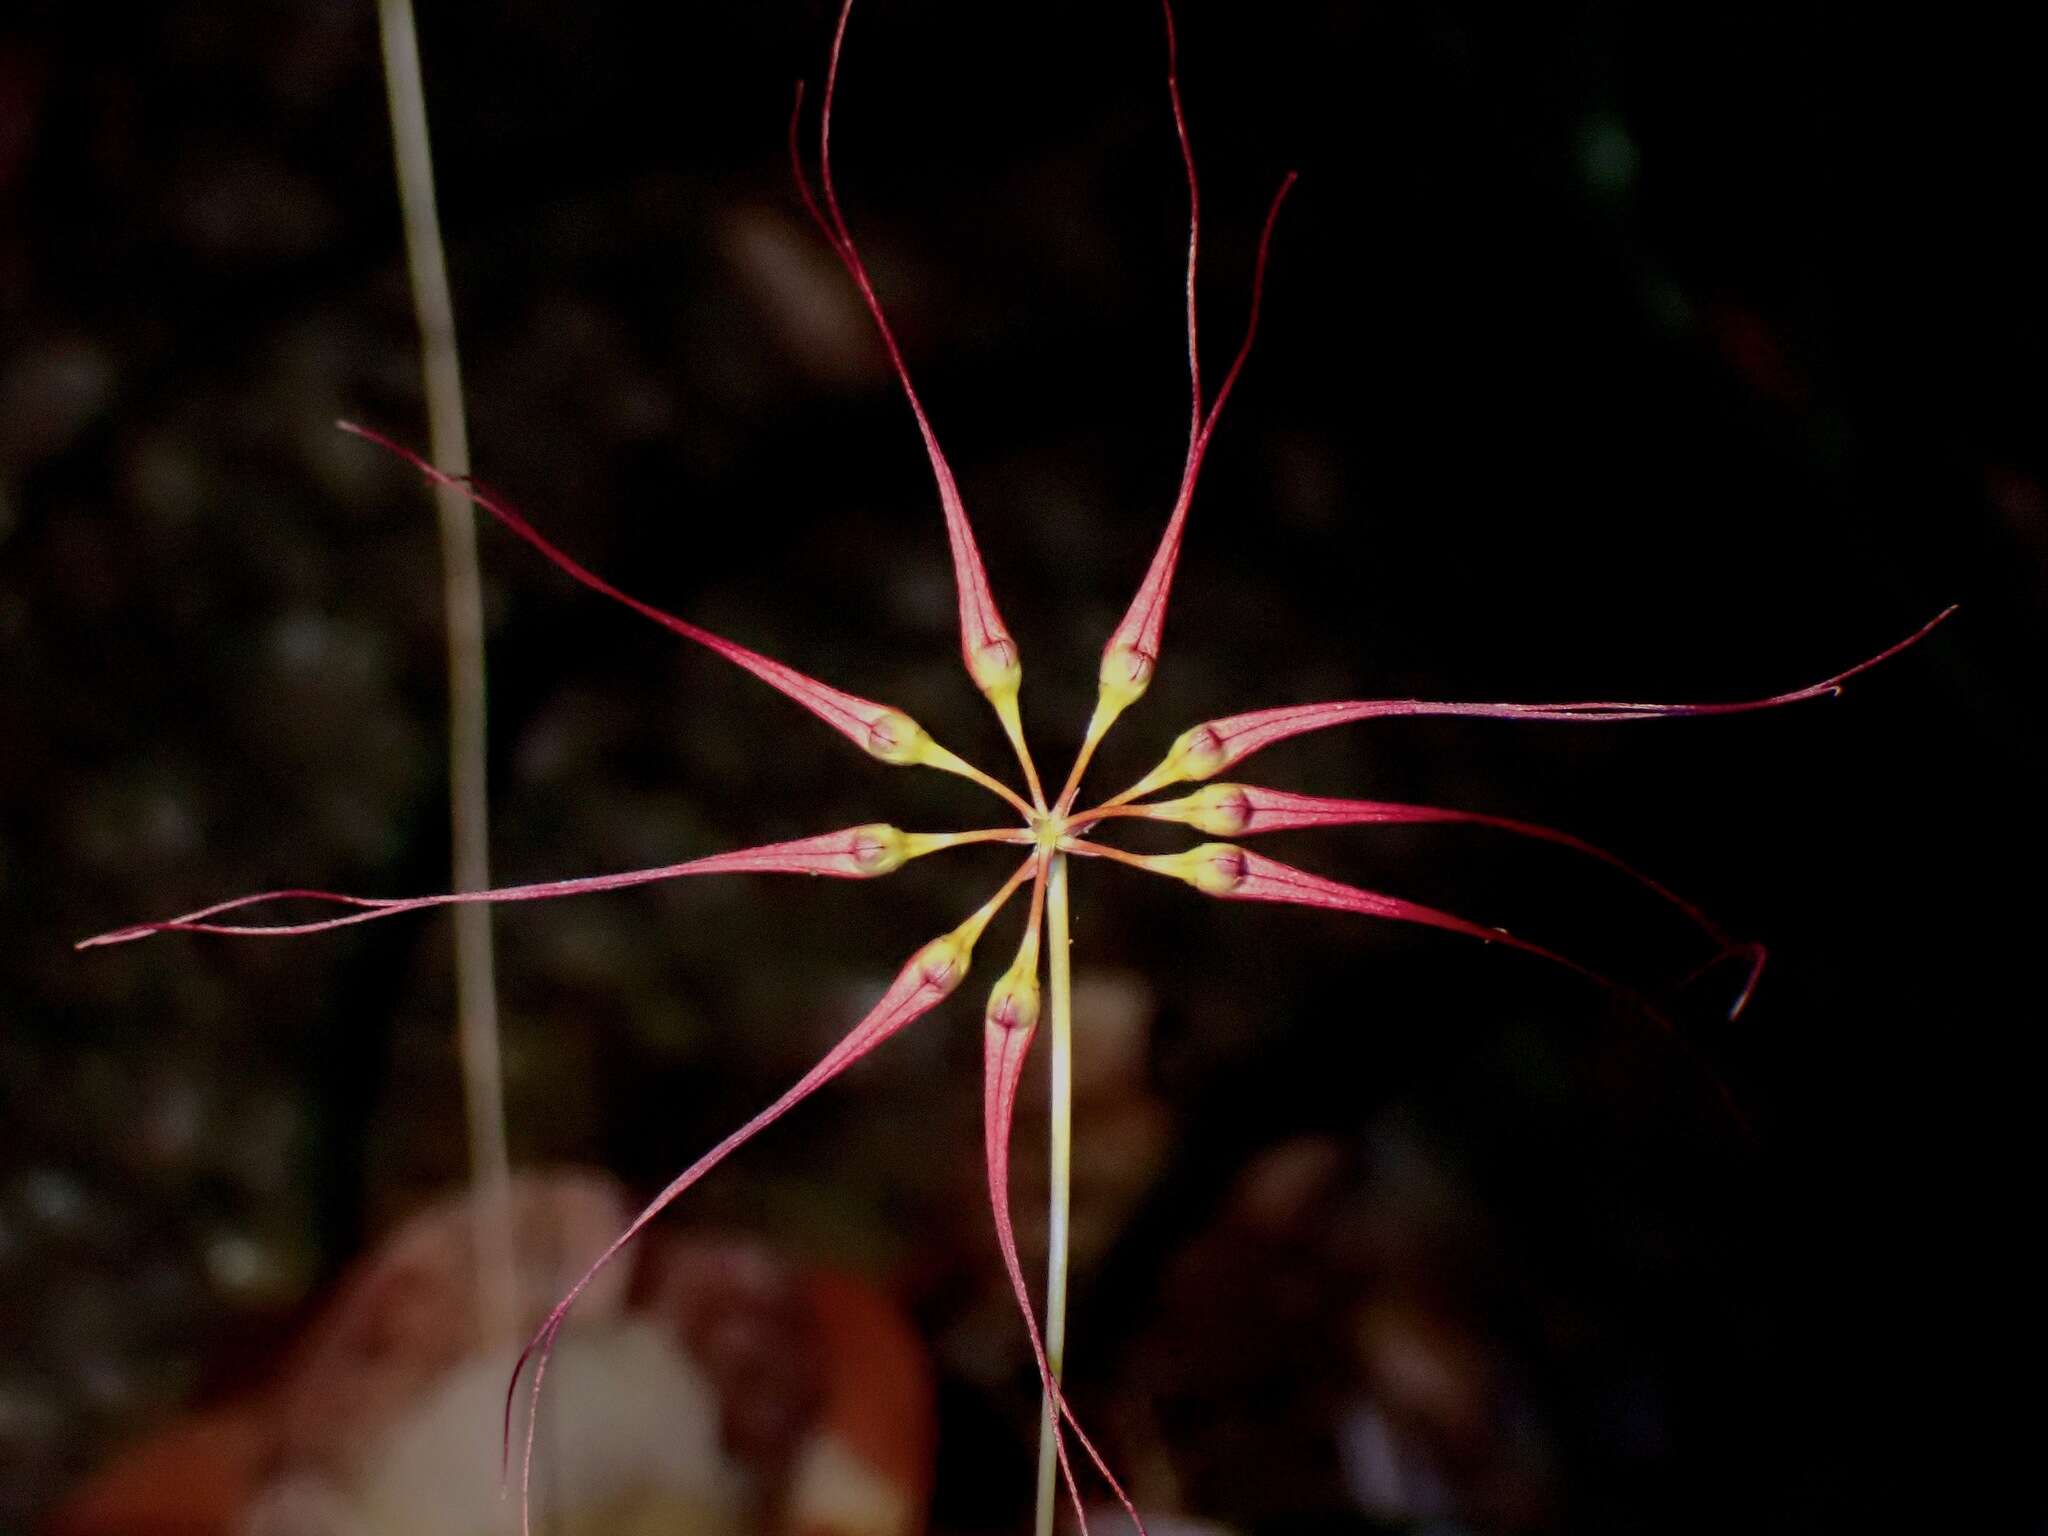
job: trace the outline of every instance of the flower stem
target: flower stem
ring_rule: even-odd
[[[1050,1003],[1050,1192],[1048,1234],[1048,1267],[1044,1343],[1051,1374],[1057,1382],[1062,1372],[1066,1312],[1072,1132],[1072,999],[1067,858],[1062,853],[1051,860],[1047,891]],[[1048,1395],[1042,1410],[1035,1523],[1035,1536],[1052,1536],[1056,1509],[1055,1405]]]
[[[421,345],[423,381],[432,461],[453,477],[466,476],[470,465],[452,301],[437,214],[417,37],[411,0],[379,0],[379,25],[408,266]],[[516,1331],[510,1189],[490,914],[479,904],[458,906],[454,915],[458,1035],[475,1200],[475,1259],[479,1320],[486,1339],[508,1338]],[[449,763],[453,881],[458,892],[489,887],[483,616],[474,511],[460,487],[443,484],[436,491],[443,568],[449,675]]]

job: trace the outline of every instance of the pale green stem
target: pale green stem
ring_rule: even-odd
[[[1047,888],[1047,908],[1050,997],[1050,1192],[1048,1235],[1048,1269],[1044,1341],[1050,1372],[1057,1383],[1062,1373],[1066,1316],[1072,1137],[1072,997],[1067,859],[1062,853],[1051,860]],[[1053,1401],[1048,1394],[1043,1405],[1038,1467],[1035,1536],[1052,1536],[1057,1506],[1057,1466]]]
[[[450,476],[465,477],[470,467],[453,309],[437,214],[419,53],[411,0],[379,0],[379,21],[408,266],[419,334],[431,461]],[[517,1326],[509,1170],[489,908],[481,903],[458,906],[453,913],[458,1032],[475,1203],[475,1258],[479,1324],[487,1340],[513,1337]],[[489,887],[483,617],[474,510],[460,487],[436,488],[443,570],[449,685],[449,765],[454,889],[477,890]]]

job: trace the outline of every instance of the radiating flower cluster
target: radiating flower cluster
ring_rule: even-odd
[[[1288,174],[1272,200],[1258,243],[1245,336],[1212,399],[1204,391],[1198,342],[1196,286],[1200,223],[1195,167],[1177,81],[1172,10],[1166,5],[1167,86],[1190,196],[1186,313],[1192,408],[1184,467],[1164,533],[1136,595],[1102,652],[1096,705],[1058,796],[1047,797],[1020,720],[1021,654],[1000,614],[955,480],[843,214],[833,179],[829,147],[833,99],[852,0],[845,0],[831,47],[818,133],[821,198],[811,190],[797,146],[803,92],[791,121],[791,154],[802,201],[866,302],[927,450],[949,540],[965,669],[999,718],[1022,770],[1023,793],[946,749],[901,710],[845,692],[627,594],[572,559],[506,503],[360,425],[340,424],[413,464],[428,480],[457,488],[572,578],[747,670],[879,760],[964,776],[999,797],[1019,819],[1011,825],[920,834],[877,823],[640,870],[433,896],[378,899],[305,889],[268,891],[85,939],[81,949],[168,932],[278,936],[316,933],[430,907],[545,899],[704,875],[749,872],[869,879],[892,873],[911,860],[956,846],[999,841],[1026,850],[1022,862],[980,908],[911,955],[877,1003],[833,1049],[783,1095],[685,1169],[645,1207],[553,1309],[522,1356],[513,1387],[530,1359],[535,1403],[558,1332],[591,1280],[654,1218],[731,1153],[851,1065],[941,1003],[962,984],[984,929],[1028,885],[1024,937],[984,1007],[985,1168],[1000,1250],[1047,1397],[1135,1522],[1138,1514],[1063,1400],[1034,1316],[1008,1209],[1008,1155],[1019,1082],[1041,1016],[1041,954],[1050,874],[1066,857],[1107,859],[1182,882],[1216,899],[1292,904],[1430,926],[1513,947],[1592,976],[1584,967],[1507,932],[1414,902],[1337,882],[1219,840],[1175,854],[1140,855],[1093,840],[1119,818],[1177,823],[1218,840],[1291,829],[1378,823],[1465,822],[1557,843],[1620,868],[1687,915],[1721,955],[1746,953],[1752,961],[1736,1010],[1753,987],[1762,950],[1735,942],[1696,908],[1608,853],[1564,832],[1503,818],[1428,806],[1309,796],[1214,779],[1265,748],[1306,733],[1381,716],[1447,715],[1547,721],[1633,720],[1742,712],[1822,697],[1916,641],[1945,616],[1866,662],[1798,691],[1738,703],[1473,703],[1379,700],[1292,704],[1218,718],[1184,731],[1158,765],[1118,795],[1075,809],[1095,749],[1153,680],[1190,504],[1219,416],[1251,349],[1274,222],[1295,178]],[[318,920],[262,924],[222,920],[246,907],[291,899],[349,908]],[[1060,1462],[1078,1516],[1082,1506],[1062,1432],[1054,1427]],[[1203,786],[1171,800],[1142,798],[1187,782]],[[522,1488],[531,1471],[533,1421],[529,1417]]]

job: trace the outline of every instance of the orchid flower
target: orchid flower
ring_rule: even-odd
[[[1185,462],[1156,551],[1102,654],[1095,707],[1057,797],[1048,799],[1019,716],[1021,652],[1001,617],[960,491],[843,210],[831,170],[831,115],[852,1],[844,0],[832,38],[818,129],[819,194],[812,191],[798,147],[802,90],[790,123],[790,150],[800,198],[867,305],[929,458],[955,578],[962,659],[969,677],[996,713],[1021,770],[1022,791],[948,750],[900,709],[849,693],[631,595],[573,559],[500,497],[366,428],[343,421],[341,428],[405,460],[436,485],[453,487],[572,579],[750,673],[868,754],[894,765],[929,768],[968,779],[997,798],[1014,818],[1000,826],[913,833],[880,822],[643,869],[438,895],[383,899],[299,888],[268,891],[86,938],[80,949],[170,932],[242,936],[303,936],[439,906],[543,900],[741,871],[861,880],[883,877],[924,856],[975,843],[1013,843],[1025,856],[999,888],[958,925],[913,952],[876,1003],[823,1059],[771,1104],[692,1163],[650,1201],[549,1313],[522,1355],[507,1392],[505,1427],[509,1454],[515,1393],[530,1363],[534,1407],[560,1330],[591,1281],[654,1219],[732,1153],[852,1065],[940,1005],[962,985],[983,932],[1020,892],[1026,893],[1023,938],[984,1006],[984,1158],[996,1236],[1045,1395],[1052,1446],[1083,1532],[1086,1521],[1069,1434],[1142,1531],[1142,1519],[1060,1392],[1055,1306],[1042,1335],[1019,1257],[1009,1206],[1009,1149],[1020,1080],[1047,1003],[1057,1033],[1069,1020],[1067,863],[1093,858],[1178,882],[1214,899],[1284,904],[1426,926],[1505,946],[1619,987],[1556,953],[1498,928],[1396,896],[1343,884],[1220,840],[1175,854],[1138,854],[1097,841],[1121,819],[1176,823],[1213,839],[1240,839],[1288,829],[1459,822],[1553,843],[1620,869],[1697,929],[1711,957],[1747,956],[1750,970],[1731,1013],[1750,997],[1762,948],[1738,943],[1696,907],[1610,853],[1567,833],[1513,819],[1430,806],[1314,796],[1213,779],[1263,750],[1300,735],[1368,720],[1427,715],[1590,724],[1761,711],[1835,694],[1849,681],[1923,638],[1948,612],[1872,658],[1803,688],[1740,702],[1459,703],[1401,699],[1292,703],[1219,717],[1182,732],[1156,766],[1121,792],[1076,810],[1091,758],[1110,729],[1145,695],[1158,667],[1171,594],[1204,457],[1252,348],[1275,222],[1296,177],[1287,174],[1271,199],[1258,240],[1244,337],[1212,397],[1204,392],[1198,329],[1199,188],[1178,79],[1173,14],[1165,3],[1168,95],[1188,186],[1186,325],[1191,407]],[[243,910],[283,901],[344,908],[339,914],[269,924],[241,919]],[[530,1489],[534,1418],[527,1417],[521,1496]],[[1201,786],[1173,799],[1145,798],[1184,783]]]

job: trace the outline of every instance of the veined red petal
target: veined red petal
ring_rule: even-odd
[[[1213,720],[1184,733],[1162,765],[1113,804],[1182,780],[1208,779],[1273,744],[1310,732],[1365,719],[1393,716],[1454,716],[1524,720],[1588,722],[1734,714],[1772,708],[1839,693],[1844,684],[1918,642],[1955,611],[1953,605],[1901,641],[1857,665],[1807,687],[1761,699],[1734,702],[1673,704],[1612,701],[1549,703],[1470,703],[1415,700],[1366,700],[1276,707]]]
[[[337,423],[340,429],[371,442],[407,462],[433,483],[455,488],[575,580],[734,663],[787,696],[865,750],[874,751],[874,734],[907,717],[890,707],[835,689],[772,659],[627,594],[589,570],[550,542],[522,515],[469,480],[450,476],[417,454],[377,432],[345,420]]]
[[[884,824],[871,824],[801,839],[726,852],[680,863],[632,871],[462,892],[403,898],[372,898],[308,889],[274,890],[224,901],[172,919],[134,925],[79,941],[79,949],[127,942],[165,931],[272,937],[312,934],[431,907],[538,900],[627,888],[691,876],[740,873],[788,873],[848,879],[871,878],[894,871],[909,858],[952,842],[1013,840],[1019,835],[1008,828],[965,834],[906,834]],[[352,908],[346,915],[301,923],[264,925],[222,924],[210,919],[263,902],[305,900]]]
[[[853,0],[845,0],[832,41],[821,113],[820,138],[820,177],[824,194],[823,212],[812,194],[796,150],[795,117],[791,129],[792,164],[803,202],[854,282],[873,319],[923,440],[940,498],[956,582],[963,660],[977,686],[988,692],[989,677],[1016,673],[1019,653],[992,597],[984,564],[953,474],[913,383],[904,356],[845,219],[836,192],[830,156],[830,132],[837,77]]]

